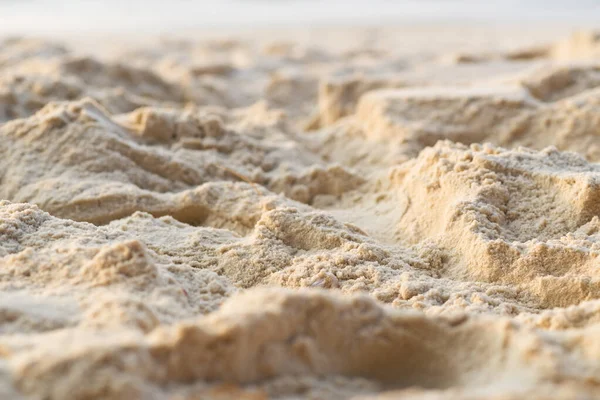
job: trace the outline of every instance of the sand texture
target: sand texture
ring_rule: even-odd
[[[600,163],[600,36],[590,31],[536,42],[516,32],[506,43],[482,29],[479,35],[457,29],[436,44],[417,31],[395,32],[360,29],[312,38],[268,35],[153,40],[119,47],[9,37],[0,43],[0,399],[149,399],[156,400],[295,399],[416,400],[600,399]]]

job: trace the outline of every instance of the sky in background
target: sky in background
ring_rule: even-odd
[[[220,27],[241,27],[264,26],[270,27],[313,24],[374,24],[381,23],[455,20],[513,22],[568,22],[593,24],[600,21],[600,0],[403,0],[196,0],[4,0],[0,0],[0,34],[15,34],[132,32],[147,33],[167,33],[184,29],[196,29]]]

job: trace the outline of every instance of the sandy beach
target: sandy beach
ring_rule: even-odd
[[[148,399],[157,400],[294,399],[415,400],[600,399],[600,34],[584,23],[498,23],[424,22],[300,27],[181,29],[176,35],[153,32],[25,35],[15,19],[0,32],[0,399]]]

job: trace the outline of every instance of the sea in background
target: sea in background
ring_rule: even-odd
[[[306,26],[339,24],[344,25],[366,25],[400,23],[458,21],[491,23],[498,22],[572,24],[576,26],[593,26],[600,21],[600,0],[531,0],[527,1],[511,0],[490,1],[460,0],[304,0],[224,0],[202,1],[180,0],[0,0],[0,34],[21,35],[115,33],[167,34],[171,32],[192,29]]]

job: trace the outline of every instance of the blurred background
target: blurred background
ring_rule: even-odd
[[[126,32],[146,34],[165,34],[195,29],[273,27],[300,25],[339,24],[343,25],[457,21],[498,23],[515,22],[572,24],[579,27],[593,26],[600,19],[600,0],[531,0],[527,1],[507,0],[480,1],[474,0],[332,0],[328,1],[310,0],[220,0],[216,1],[164,0],[0,0],[0,34],[18,35],[23,34],[39,35],[43,34],[102,33]]]

